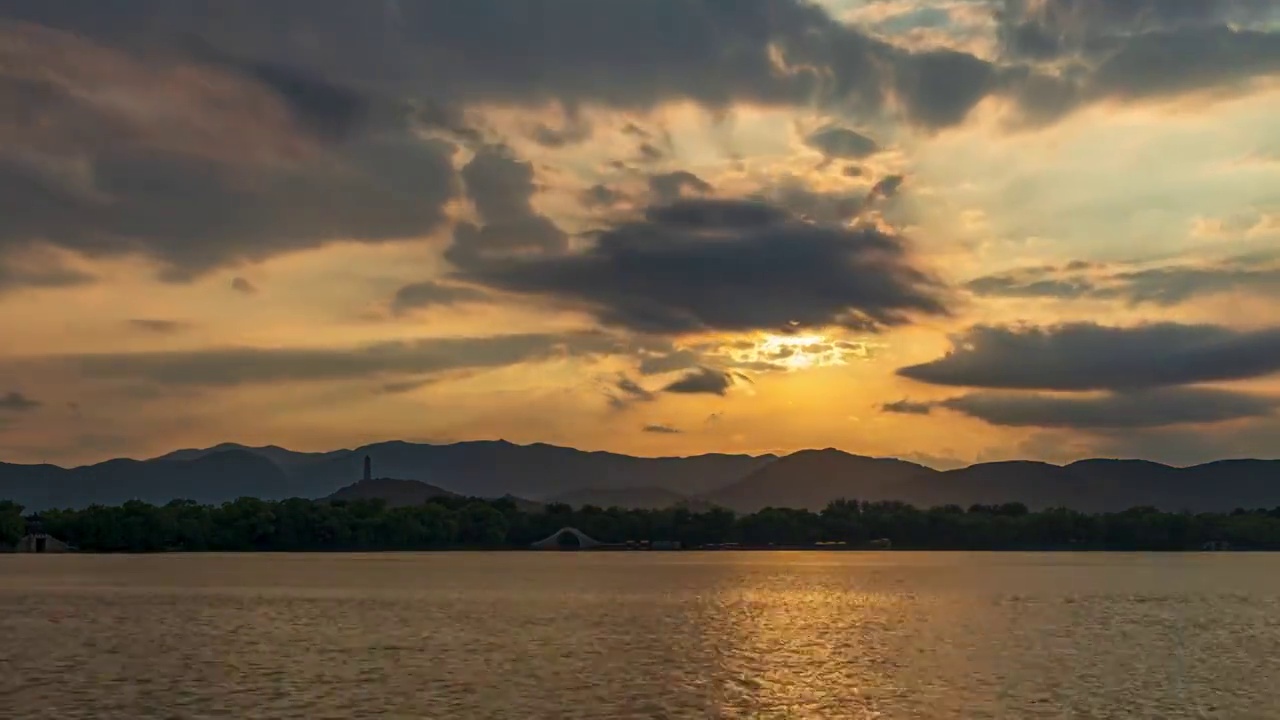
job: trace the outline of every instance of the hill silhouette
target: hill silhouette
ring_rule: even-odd
[[[384,500],[389,508],[421,505],[439,498],[460,498],[465,496],[420,481],[389,478],[372,478],[367,480],[363,479],[341,488],[323,499],[333,501]],[[516,507],[525,512],[539,512],[543,507],[542,503],[507,495],[502,498],[511,500]]]
[[[798,451],[761,468],[738,481],[705,495],[706,501],[740,512],[754,512],[765,507],[787,507],[819,510],[836,498],[889,499],[905,484],[920,476],[938,472],[924,466],[896,459],[873,458],[849,454],[835,449]]]
[[[638,509],[662,509],[688,502],[690,498],[683,494],[663,487],[652,486],[648,487],[614,489],[610,488],[582,488],[552,497],[547,501],[566,504],[576,508],[584,506],[592,506],[604,508],[615,507]]]
[[[400,507],[420,505],[440,497],[459,497],[458,494],[420,481],[385,478],[374,478],[366,480],[360,480],[350,485],[341,488],[324,499],[346,501],[380,499],[386,501],[388,507]]]
[[[1013,461],[978,464],[945,472],[894,459],[862,457],[831,449],[819,451],[802,451],[786,456],[738,482],[707,495],[709,501],[740,512],[754,512],[766,506],[821,509],[832,499],[842,497],[870,501],[897,500],[920,506],[990,504],[1020,502],[1031,508],[1066,507],[1087,512],[1117,511],[1147,505],[1167,511],[1225,512],[1238,508],[1280,507],[1280,461],[1246,460],[1221,461],[1192,467],[1179,468],[1141,460],[1089,459],[1062,466],[1032,461]]]
[[[93,465],[67,469],[51,465],[32,466],[0,464],[0,497],[16,501],[33,510],[55,507],[82,507],[94,504],[113,505],[136,499],[159,505],[178,498],[194,500],[203,503],[217,503],[243,496],[251,496],[274,499],[303,495],[306,491],[305,483],[291,476],[267,457],[249,450],[218,450],[193,459],[165,459],[146,461],[115,459]]]
[[[866,457],[831,449],[798,451],[784,457],[711,454],[688,457],[644,458],[541,444],[518,445],[503,441],[477,441],[441,445],[389,442],[319,453],[302,453],[275,446],[253,447],[227,443],[204,449],[184,449],[149,460],[118,459],[76,468],[0,463],[0,499],[12,499],[33,510],[121,503],[134,498],[157,504],[180,498],[215,504],[246,496],[272,500],[294,497],[328,498],[342,491],[382,497],[391,502],[438,493],[493,498],[506,496],[531,505],[552,500],[577,506],[666,507],[679,504],[695,509],[718,505],[745,513],[769,506],[820,509],[833,499],[899,500],[919,506],[1023,503],[1032,508],[1064,506],[1092,513],[1147,505],[1168,511],[1213,511],[1280,506],[1280,460],[1227,460],[1182,468],[1138,460],[1090,459],[1063,466],[1031,461],[985,463],[943,472],[899,459]],[[419,484],[355,487],[366,453],[380,477]]]
[[[582,488],[611,489],[656,486],[686,494],[701,494],[734,481],[777,458],[772,455],[760,456],[709,454],[686,457],[636,457],[613,453],[587,451],[538,443],[524,446],[500,440],[463,442],[441,445],[392,441],[321,453],[300,453],[273,446],[259,448],[225,444],[204,450],[187,449],[156,458],[161,460],[177,455],[186,459],[233,448],[266,456],[307,485],[311,497],[322,497],[362,476],[363,457],[368,454],[379,476],[423,481],[465,495],[484,497],[515,496],[539,500]]]

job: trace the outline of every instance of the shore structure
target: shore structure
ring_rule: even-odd
[[[551,535],[530,545],[533,550],[680,550],[684,547],[678,540],[647,540],[607,543],[599,541],[572,527],[564,527]]]
[[[570,527],[564,527],[544,539],[531,544],[532,549],[545,550],[558,550],[589,549],[603,546],[605,544],[594,539],[577,529]]]

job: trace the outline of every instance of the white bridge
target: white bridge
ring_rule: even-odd
[[[542,550],[585,549],[603,545],[604,544],[590,537],[573,527],[564,527],[542,540],[532,543],[531,548]]]

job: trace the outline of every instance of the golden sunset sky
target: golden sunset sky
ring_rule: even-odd
[[[622,3],[563,0],[0,2],[0,461],[72,465],[229,441],[319,451],[390,439],[432,442],[500,438],[647,455],[784,452],[815,446],[942,466],[1011,458],[1142,457],[1179,464],[1277,453],[1280,348],[1280,4],[1256,0],[652,0]]]

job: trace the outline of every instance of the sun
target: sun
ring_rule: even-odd
[[[825,337],[820,335],[800,335],[792,336],[766,335],[758,346],[763,353],[778,360],[777,364],[796,369],[807,369],[820,364],[821,357],[830,346]]]
[[[752,339],[737,343],[730,353],[736,362],[748,365],[766,365],[791,371],[845,364],[844,356],[850,351],[850,343],[839,343],[821,334],[808,334],[786,335],[764,334]]]

